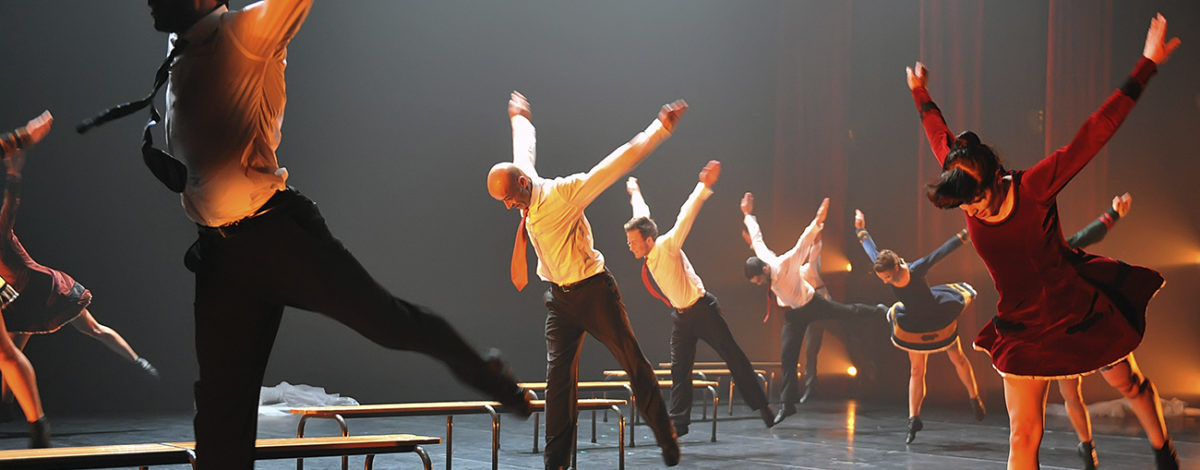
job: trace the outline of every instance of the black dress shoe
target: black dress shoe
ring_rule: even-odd
[[[486,357],[486,369],[490,374],[491,385],[485,387],[493,390],[493,398],[498,401],[509,411],[523,418],[529,417],[532,413],[531,393],[527,389],[518,386],[516,380],[512,377],[511,370],[504,361],[500,359],[500,351],[493,348]]]
[[[776,426],[789,416],[796,414],[796,408],[791,405],[784,405],[782,409],[775,415],[773,422]]]
[[[768,428],[772,428],[776,423],[775,418],[775,414],[769,405],[765,405],[758,410],[761,418],[764,424]]]
[[[906,444],[911,444],[915,439],[917,432],[923,429],[923,424],[919,416],[914,416],[909,418],[907,429]]]
[[[1077,453],[1084,463],[1084,470],[1096,470],[1098,465],[1098,457],[1092,440],[1087,442],[1080,442],[1077,447]]]
[[[1172,442],[1168,439],[1162,448],[1154,450],[1156,465],[1156,469],[1161,470],[1177,470],[1180,468],[1175,449]]]
[[[681,452],[678,443],[676,439],[671,439],[662,445],[662,455],[665,465],[669,467],[675,466],[679,464],[681,457]]]
[[[816,376],[810,376],[809,379],[805,381],[805,389],[803,393],[799,399],[799,403],[803,404],[807,402],[813,395],[815,389],[815,385],[817,381]]]

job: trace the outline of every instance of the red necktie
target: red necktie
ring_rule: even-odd
[[[769,319],[773,310],[776,308],[777,302],[777,298],[769,286],[767,292],[767,297],[766,314],[761,322],[766,323]]]
[[[674,308],[673,306],[665,296],[656,289],[648,274],[648,261],[643,263],[641,273],[643,282],[646,288],[653,296],[661,301],[669,307]]]
[[[526,231],[524,214],[522,214],[517,230],[510,269],[511,279],[515,287],[520,291],[528,284],[528,275],[526,255]]]

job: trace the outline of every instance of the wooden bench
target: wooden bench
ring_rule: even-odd
[[[636,405],[636,397],[632,389],[631,383],[627,381],[583,381],[577,383],[577,390],[594,392],[601,391],[625,391],[630,404],[629,435],[630,433],[628,447],[636,447],[635,440],[634,426],[637,422],[638,412]],[[718,405],[718,396],[716,390],[717,382],[709,380],[693,380],[693,388],[699,388],[706,389],[712,399],[714,412],[710,441],[716,443],[716,434],[717,422],[715,413]],[[545,391],[547,384],[543,382],[525,382],[518,385],[534,393]],[[539,423],[538,415],[534,414],[534,440],[533,453],[538,452],[538,442],[537,435]],[[592,433],[591,442],[596,444],[596,424],[595,413],[593,410],[592,423]],[[660,388],[670,388],[673,382],[668,379],[664,380],[660,379],[658,383]],[[707,419],[706,411],[702,419]],[[707,410],[706,404],[703,410]]]
[[[150,465],[195,464],[195,442],[174,443],[162,443],[10,450],[0,451],[0,467],[9,470],[53,469],[57,470],[110,468],[135,466],[146,470]],[[401,434],[368,436],[312,438],[259,439],[256,443],[255,460],[262,460],[290,458],[366,455],[365,469],[372,469],[375,454],[413,452],[418,454],[426,470],[431,470],[431,461],[420,445],[439,444],[440,438]]]
[[[481,401],[462,401],[460,402],[432,402],[298,408],[291,409],[290,412],[300,416],[297,434],[302,437],[309,418],[333,419],[337,422],[343,436],[349,436],[349,428],[344,420],[354,418],[404,417],[419,416],[446,416],[446,470],[452,470],[453,434],[453,415],[490,414],[492,421],[492,469],[498,469],[498,461],[500,421],[499,412],[503,411],[499,402]],[[617,410],[621,433],[620,449],[622,454],[621,461],[623,466],[624,446],[624,419],[617,406],[626,404],[625,400],[581,399],[578,403],[580,410],[612,409]],[[538,412],[544,411],[544,400],[533,400],[533,411]],[[298,461],[297,468],[302,470],[302,462]],[[348,465],[343,460],[343,469]]]
[[[717,377],[731,376],[732,372],[728,369],[704,368],[700,369],[693,369],[692,374],[696,377],[703,380],[710,380]],[[628,374],[623,370],[604,370],[603,375],[607,378],[627,378]],[[762,383],[765,391],[769,386],[769,382],[766,376],[766,370],[756,369],[754,372]],[[729,385],[729,397],[728,414],[732,416],[733,412],[734,381],[731,379]],[[655,376],[670,376],[672,372],[668,369],[654,369]],[[714,415],[717,413],[714,408]]]
[[[777,371],[782,372],[782,363],[777,361],[751,361],[751,366],[757,369],[766,370],[768,381],[764,384],[764,388],[767,394],[770,398],[772,391],[766,386],[772,383],[777,383]],[[692,367],[697,368],[706,369],[713,368],[722,368],[728,365],[723,362],[695,362]],[[670,368],[672,364],[669,362],[660,362],[656,365],[661,368]],[[730,410],[732,410],[732,390],[731,388]]]

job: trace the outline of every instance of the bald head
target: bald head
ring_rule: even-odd
[[[505,203],[506,207],[510,209],[515,208],[522,210],[527,209],[531,198],[532,181],[522,170],[512,163],[502,162],[494,165],[489,171],[487,179],[487,186],[489,194],[494,198]]]

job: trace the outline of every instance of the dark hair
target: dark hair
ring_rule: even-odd
[[[878,253],[873,266],[874,271],[878,273],[887,272],[892,270],[902,263],[901,258],[895,253],[889,249],[884,249]]]
[[[643,216],[633,218],[626,222],[624,226],[625,231],[627,232],[635,230],[644,238],[656,238],[658,235],[658,230],[655,222],[648,217]]]
[[[747,279],[751,279],[756,276],[763,274],[763,269],[767,267],[767,263],[755,256],[751,256],[746,261],[744,267],[744,272]]]
[[[975,201],[995,185],[998,175],[1006,172],[999,158],[990,146],[981,143],[977,135],[971,131],[964,131],[958,135],[952,143],[950,152],[943,161],[943,171],[938,181],[927,186],[927,197],[936,206],[943,209],[952,208],[962,204]],[[963,168],[970,168],[978,174],[981,179],[977,179]]]

